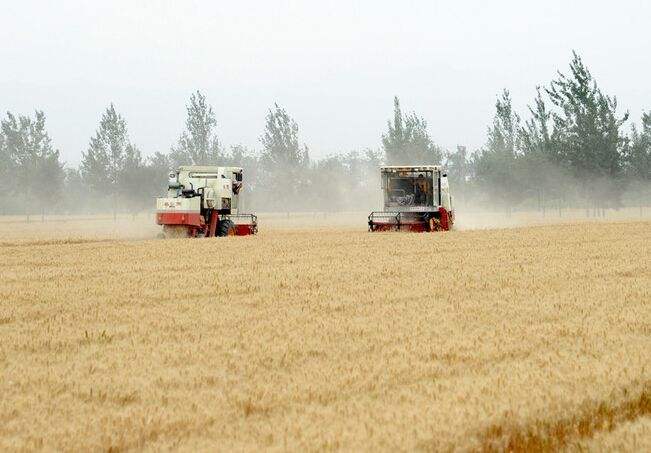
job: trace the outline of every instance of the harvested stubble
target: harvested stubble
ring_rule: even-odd
[[[511,449],[600,448],[635,449],[649,432],[651,381],[651,222],[625,222],[426,234],[313,231],[263,232],[255,237],[155,241],[3,244],[0,248],[0,395],[0,450],[44,448],[69,450],[151,448],[247,450],[262,449]]]

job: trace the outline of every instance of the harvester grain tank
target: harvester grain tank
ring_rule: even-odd
[[[420,166],[380,166],[381,185],[384,203],[384,210],[371,212],[368,218],[369,231],[408,231],[417,232],[446,231],[451,229],[454,223],[455,217],[448,179],[443,167],[439,165],[424,165]]]
[[[163,227],[164,237],[206,237],[240,235],[250,235],[257,233],[257,217],[253,214],[244,214],[239,212],[240,196],[243,180],[242,167],[195,166],[182,166],[169,174],[167,197],[157,198],[156,222]]]

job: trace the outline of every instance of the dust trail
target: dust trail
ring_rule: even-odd
[[[0,241],[0,248],[11,247],[24,247],[37,246],[60,245],[72,245],[92,243],[96,243],[115,242],[115,239],[94,239],[72,238],[68,238],[64,239],[57,239],[49,240],[45,239],[41,240],[29,240],[7,241]]]
[[[2,242],[11,244],[19,242],[45,243],[49,241],[60,241],[69,243],[87,241],[154,239],[161,231],[159,226],[155,224],[153,213],[148,212],[135,216],[119,216],[114,220],[112,216],[101,215],[91,216],[47,216],[43,219],[32,219],[27,223],[25,216],[8,216],[0,217],[0,235]]]
[[[113,240],[139,240],[158,239],[163,229],[155,223],[153,213],[149,212],[136,216],[120,216],[115,222],[112,217],[102,216],[59,216],[37,221],[26,222],[24,217],[0,217],[0,247],[16,246],[20,243],[37,245],[91,242]],[[502,211],[497,211],[457,208],[454,230],[472,230],[514,228],[532,226],[574,223],[647,220],[651,218],[651,210],[640,211],[636,208],[630,208],[606,211],[605,217],[586,217],[585,210],[579,209],[570,210],[565,208],[559,216],[557,211],[548,211],[544,214],[538,211],[524,211],[512,212],[508,215]],[[258,220],[260,235],[271,231],[332,230],[366,231],[369,211],[357,210],[346,212],[304,212],[272,213],[258,212]]]
[[[464,230],[506,228],[573,223],[627,221],[651,220],[651,210],[641,211],[636,208],[622,208],[624,209],[606,211],[603,217],[586,216],[584,209],[564,209],[559,216],[558,211],[548,211],[544,213],[537,211],[529,211],[513,212],[509,214],[497,211],[467,211],[461,210],[457,211],[456,229]]]

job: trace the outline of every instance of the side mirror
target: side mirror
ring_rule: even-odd
[[[447,177],[447,173],[443,173],[442,176],[443,177]]]
[[[178,180],[178,174],[174,173],[175,172],[170,172],[168,176],[168,189],[177,189],[181,187],[181,185]]]

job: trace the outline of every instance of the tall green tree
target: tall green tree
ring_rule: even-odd
[[[59,203],[63,188],[64,176],[64,171],[59,152],[53,146],[45,125],[46,115],[41,111],[36,111],[34,118],[27,116],[15,116],[8,112],[6,119],[0,120],[0,128],[2,132],[2,137],[0,145],[3,162],[0,171],[5,173],[9,179],[4,183],[11,182],[10,190],[12,197],[22,199],[24,211],[28,216],[30,212],[40,211],[43,216],[48,208]]]
[[[632,126],[632,133],[630,145],[626,150],[625,159],[625,166],[626,174],[632,179],[643,181],[651,181],[651,112],[643,113],[642,120],[642,126],[639,131],[635,125]]]
[[[603,93],[579,55],[574,51],[568,75],[559,72],[558,77],[546,90],[552,104],[555,108],[552,114],[553,131],[551,135],[551,141],[555,149],[553,154],[558,161],[567,166],[582,183],[584,196],[602,205],[606,202],[617,204],[622,186],[616,182],[622,174],[623,164],[623,150],[627,141],[621,130],[622,125],[628,118],[628,112],[619,117],[617,113],[617,99]]]
[[[514,158],[518,152],[519,146],[519,131],[521,120],[518,114],[513,110],[511,97],[509,91],[505,89],[497,99],[495,106],[496,112],[494,116],[492,127],[488,127],[487,134],[488,138],[487,149],[503,153]]]
[[[642,114],[642,124],[640,130],[634,125],[632,126],[631,139],[625,153],[624,169],[627,180],[628,188],[628,197],[630,201],[640,206],[640,212],[642,212],[642,207],[651,205],[651,112]]]
[[[172,161],[175,166],[184,165],[213,165],[220,164],[223,157],[220,144],[215,132],[217,122],[211,105],[207,103],[206,96],[198,90],[190,96],[189,102],[186,106],[187,113],[186,124],[186,130],[181,133],[177,145],[172,147],[171,156]]]
[[[80,170],[86,184],[101,198],[106,198],[110,200],[114,218],[117,216],[118,203],[121,195],[125,193],[125,175],[137,170],[141,165],[140,153],[131,144],[129,139],[126,121],[116,110],[112,102],[103,114],[95,135],[91,138],[89,146],[86,152],[82,154],[82,160]]]
[[[153,207],[153,197],[162,195],[163,191],[160,190],[153,193],[147,190],[153,183],[152,179],[157,176],[149,169],[147,160],[143,158],[140,150],[133,143],[128,143],[125,149],[124,162],[124,166],[119,178],[118,193],[121,199],[126,205],[133,216],[144,209]],[[166,182],[167,176],[164,179],[157,181],[161,186]]]
[[[544,155],[550,158],[557,157],[553,155],[556,150],[552,145],[550,130],[551,126],[550,122],[552,114],[542,96],[540,87],[537,87],[537,94],[534,100],[534,105],[527,107],[532,117],[525,121],[525,125],[521,130],[520,140],[522,149],[524,153],[536,153]]]
[[[474,171],[472,162],[465,146],[458,146],[456,152],[452,153],[446,153],[445,158],[445,165],[447,169],[449,179],[457,200],[460,199],[465,202],[470,190],[471,180]]]
[[[520,128],[520,117],[513,109],[509,90],[504,90],[496,100],[493,124],[488,128],[487,133],[488,138],[485,147],[474,156],[473,162],[477,179],[488,202],[503,206],[508,213],[525,197],[524,184],[521,175],[520,161],[518,157],[520,144],[519,134]]]
[[[266,164],[269,165],[271,170],[281,172],[304,167],[309,163],[309,153],[306,145],[301,146],[299,142],[299,130],[298,125],[294,119],[282,108],[276,103],[273,108],[268,111],[265,120],[265,126],[263,134],[260,139],[263,148],[262,154]]]
[[[528,193],[534,195],[537,199],[539,209],[544,213],[546,205],[554,200],[560,211],[562,203],[570,186],[568,182],[570,176],[567,171],[569,166],[564,163],[561,154],[561,146],[553,140],[552,113],[544,99],[541,89],[537,87],[537,93],[533,106],[527,107],[531,116],[520,130],[520,144],[522,152],[520,170],[528,189]]]
[[[280,209],[286,209],[289,205],[296,206],[299,201],[299,192],[306,187],[308,182],[309,154],[307,146],[299,144],[299,128],[295,120],[282,108],[275,103],[273,108],[268,111],[265,120],[265,128],[260,140],[262,147],[261,159],[263,183],[270,196],[270,203]]]
[[[388,129],[386,133],[382,135],[382,143],[388,164],[403,165],[434,164],[441,163],[443,155],[442,151],[432,140],[427,129],[427,121],[413,112],[407,115],[402,113],[398,97],[394,97],[394,119],[387,123]]]
[[[14,162],[7,145],[7,140],[1,127],[0,128],[0,180],[2,180],[7,187],[11,188],[15,186],[15,181]],[[11,211],[13,207],[13,196],[11,190],[6,190],[0,191],[0,213],[6,213]]]

